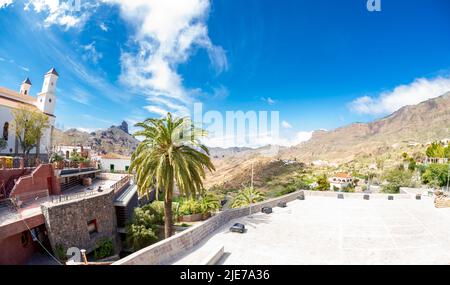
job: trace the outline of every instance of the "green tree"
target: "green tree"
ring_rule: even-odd
[[[426,184],[428,184],[434,187],[443,187],[447,185],[448,174],[449,168],[450,166],[445,164],[430,164],[426,169],[422,176],[422,181]]]
[[[0,138],[0,152],[4,150],[5,148],[6,150],[7,145],[7,141],[2,138]]]
[[[151,188],[155,188],[159,196],[159,191],[163,191],[164,195],[165,238],[171,237],[172,232],[172,210],[173,192],[176,184],[181,194],[187,197],[196,197],[197,193],[201,193],[203,189],[203,180],[206,174],[206,169],[210,171],[216,170],[210,159],[208,148],[202,144],[198,139],[206,134],[205,131],[194,127],[189,118],[173,118],[169,112],[166,117],[162,119],[149,119],[135,125],[143,130],[136,132],[135,136],[143,137],[143,141],[138,146],[131,159],[130,173],[136,172],[136,180],[140,194],[147,194]]]
[[[28,156],[31,150],[38,145],[45,129],[49,128],[49,120],[48,116],[40,112],[24,108],[12,110],[13,118],[12,125],[15,131],[15,135],[18,140],[20,145],[22,149],[24,158],[28,158]],[[36,156],[40,154],[37,152]]]
[[[406,171],[399,168],[395,168],[385,172],[383,175],[383,179],[387,181],[388,182],[385,186],[384,184],[382,191],[385,193],[395,194],[400,192],[400,187],[408,187],[412,185],[412,174],[410,171]]]
[[[317,182],[318,186],[316,188],[317,190],[322,191],[328,191],[330,188],[330,184],[328,180],[328,177],[324,174],[317,179]]]
[[[263,193],[256,189],[252,187],[245,187],[245,188],[239,191],[233,201],[231,205],[231,208],[239,208],[247,206],[251,204],[257,203],[263,201],[265,197]]]
[[[444,158],[445,156],[445,150],[444,146],[437,142],[433,142],[427,149],[426,151],[426,155],[431,158]]]
[[[450,143],[444,150],[444,154],[445,158],[449,158],[450,160]]]
[[[409,158],[408,163],[408,170],[413,171],[416,169],[417,165],[415,160],[413,159],[415,158]]]

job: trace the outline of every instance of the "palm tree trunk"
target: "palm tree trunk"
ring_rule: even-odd
[[[173,183],[170,183],[167,194],[166,192],[165,194],[164,209],[165,237],[165,238],[169,238],[172,234],[173,223],[172,212],[172,207]]]

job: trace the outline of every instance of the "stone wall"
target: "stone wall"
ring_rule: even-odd
[[[65,249],[72,247],[76,247],[82,249],[86,249],[88,253],[95,249],[98,241],[105,237],[111,238],[117,247],[116,215],[114,205],[114,191],[107,191],[103,194],[89,197],[82,199],[55,204],[53,203],[46,203],[41,206],[43,215],[45,216],[45,223],[52,248],[55,250],[57,245],[61,245]],[[97,232],[89,235],[88,222],[96,219],[97,228]]]
[[[297,199],[301,195],[303,195],[304,191],[298,191],[293,193],[277,198],[266,201],[247,207],[236,209],[228,209],[212,217],[203,223],[188,229],[178,234],[134,253],[112,264],[115,265],[153,265],[168,264],[173,260],[195,246],[205,238],[230,221],[234,219],[249,215],[251,213],[260,212],[263,206],[275,207],[280,202],[290,202]]]

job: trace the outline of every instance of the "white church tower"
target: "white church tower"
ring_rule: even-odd
[[[30,91],[32,84],[29,78],[26,78],[22,83],[20,89],[20,94],[23,95],[30,95]]]
[[[59,75],[54,67],[48,72],[46,73],[41,93],[38,94],[37,99],[37,107],[44,113],[50,115],[54,115],[55,108],[56,102],[56,85]]]

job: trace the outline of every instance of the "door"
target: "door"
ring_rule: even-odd
[[[47,185],[49,193],[49,195],[52,195],[53,192],[52,179],[53,181],[52,177],[48,177],[47,180]]]

